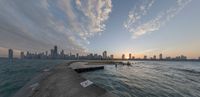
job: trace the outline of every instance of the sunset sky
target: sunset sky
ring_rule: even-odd
[[[67,53],[71,52],[88,53],[96,53],[100,54],[105,50],[107,50],[108,54],[114,54],[115,57],[120,57],[124,53],[127,57],[129,52],[135,55],[134,56],[142,58],[145,54],[149,57],[161,53],[165,56],[187,55],[190,58],[196,58],[200,56],[200,10],[200,0],[0,0],[0,56],[7,56],[7,48],[14,48],[17,56],[21,50],[22,51],[40,52],[50,50],[56,44],[60,49],[63,48]]]

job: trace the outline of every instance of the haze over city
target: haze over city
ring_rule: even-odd
[[[200,37],[200,29],[198,26],[200,25],[199,0],[101,0],[39,0],[0,0],[0,57],[7,57],[8,50],[9,48],[13,49],[15,53],[15,57],[19,57],[21,51],[42,52],[49,50],[56,44],[59,48],[65,50],[65,53],[78,53],[82,54],[95,53],[101,54],[105,49],[110,54],[114,54],[114,57],[119,58],[124,54],[128,57],[128,53],[132,53],[135,57],[139,57],[143,58],[145,54],[150,57],[154,55],[159,55],[161,52],[165,57],[170,56],[174,57],[178,55],[184,55],[189,57],[187,58],[198,58],[200,55],[200,43],[199,45]]]

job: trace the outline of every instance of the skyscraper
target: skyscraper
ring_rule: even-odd
[[[126,59],[125,58],[125,54],[122,54],[122,60]]]
[[[113,54],[109,56],[111,57],[109,58],[114,59],[114,55]]]
[[[21,59],[24,59],[25,57],[24,52],[21,52],[20,55]]]
[[[182,60],[187,60],[187,56],[181,55],[180,58]]]
[[[46,50],[45,55],[48,56],[48,51],[47,52]]]
[[[54,59],[58,58],[58,53],[57,46],[54,46],[54,49],[51,50],[53,60]]]
[[[57,57],[58,53],[57,46],[54,46],[54,56]]]
[[[130,52],[129,55],[129,61],[132,57],[131,53]]]
[[[133,56],[132,58],[134,61],[135,57],[135,56]]]
[[[13,51],[14,50],[10,49],[8,51],[8,58],[10,61],[13,60]]]
[[[154,54],[153,59],[156,60],[156,55],[155,56]]]
[[[79,53],[76,53],[76,59],[79,60]]]
[[[165,58],[167,59],[165,60],[171,60],[171,57],[169,56]]]
[[[163,59],[162,54],[162,52],[159,56],[159,59],[162,60]]]
[[[107,51],[104,51],[102,57],[103,55],[103,59],[107,59]]]
[[[64,51],[63,49],[60,53],[60,58],[64,59],[65,55]]]
[[[147,58],[146,54],[144,57],[144,60],[148,59]]]

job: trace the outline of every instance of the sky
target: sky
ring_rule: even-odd
[[[164,57],[169,56],[185,55],[191,58],[196,58],[200,56],[200,27],[199,29],[200,21],[200,5],[200,0],[0,0],[0,56],[7,57],[7,49],[10,48],[14,49],[15,56],[18,56],[21,51],[42,52],[49,50],[56,44],[60,50],[64,49],[66,53],[72,52],[73,53],[78,52],[83,54],[92,53],[102,54],[105,49],[109,54],[113,54],[117,58],[121,57],[122,54],[126,54],[127,57],[129,52],[134,56],[143,58],[144,54],[149,57],[163,53]]]

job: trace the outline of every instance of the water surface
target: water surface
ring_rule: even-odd
[[[152,62],[146,61],[144,62],[140,61],[134,62],[136,61],[132,61],[132,66],[117,66],[117,68],[113,65],[109,65],[103,70],[96,71],[92,72],[83,73],[82,76],[92,81],[101,87],[118,95],[121,97],[200,97],[200,62]]]
[[[26,84],[29,81],[35,76],[36,76],[40,73],[44,71],[43,70],[48,68],[49,69],[53,68],[55,65],[60,64],[66,61],[60,60],[15,60],[12,62],[7,61],[9,60],[4,59],[0,59],[0,97],[10,97]]]

